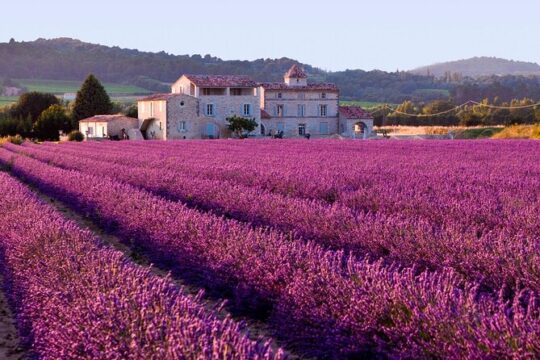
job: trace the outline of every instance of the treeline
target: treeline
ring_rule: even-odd
[[[469,100],[480,101],[484,99],[493,99],[494,103],[509,102],[514,101],[514,99],[521,99],[525,97],[540,100],[540,82],[538,77],[534,76],[490,76],[476,79],[466,78],[462,83],[454,84],[451,88],[450,94],[454,102],[459,103],[463,103]]]
[[[460,104],[448,101],[440,100],[427,103],[415,103],[411,101],[405,101],[393,110],[387,107],[380,107],[374,110],[374,122],[376,126],[448,126],[481,126],[531,124],[540,123],[540,106],[532,107],[536,103],[530,99],[526,98],[521,100],[514,99],[508,102],[483,100],[478,104],[471,104],[455,109]],[[512,107],[515,109],[501,109],[495,107]]]
[[[90,74],[83,84],[74,102],[69,103],[61,102],[55,95],[37,92],[31,92],[23,94],[14,105],[0,109],[0,137],[20,135],[24,138],[40,140],[58,141],[61,133],[66,134],[78,130],[78,121],[92,116],[122,112],[129,116],[137,117],[137,109],[133,106],[126,108],[119,104],[112,103],[103,86],[94,76]]]
[[[161,92],[170,90],[169,84],[175,81],[182,74],[245,74],[260,82],[274,82],[283,80],[283,75],[296,61],[288,58],[274,59],[260,59],[252,61],[227,61],[207,55],[185,55],[175,56],[164,52],[150,53],[91,44],[71,39],[57,39],[53,40],[39,40],[31,42],[20,42],[12,41],[0,44],[0,77],[15,79],[35,79],[80,80],[90,73],[96,74],[102,81],[136,85],[146,89]],[[391,73],[380,71],[349,70],[341,72],[329,72],[304,64],[312,82],[333,82],[341,89],[341,95],[344,100],[352,100],[361,99],[369,101],[398,103],[405,100],[424,101],[448,97],[449,85],[427,76],[415,75],[404,72]]]

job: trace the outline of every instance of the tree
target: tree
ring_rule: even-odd
[[[112,104],[109,96],[100,82],[94,75],[89,75],[83,84],[80,90],[78,91],[73,110],[73,116],[76,122],[83,119],[97,115],[101,115],[110,114],[112,110]]]
[[[59,104],[58,98],[52,94],[36,92],[30,92],[22,95],[19,99],[17,103],[12,107],[11,112],[11,116],[15,118],[25,119],[29,117],[34,124],[43,111],[49,108],[50,106]]]
[[[43,140],[57,141],[59,138],[59,131],[68,132],[71,130],[71,122],[69,117],[67,116],[63,107],[59,105],[52,105],[40,115],[33,128],[34,134],[38,139]]]
[[[227,128],[238,136],[236,137],[242,137],[242,132],[246,132],[249,133],[255,130],[258,125],[254,118],[246,118],[235,115],[226,119],[229,124]]]

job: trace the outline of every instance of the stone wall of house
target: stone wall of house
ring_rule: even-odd
[[[305,125],[305,131],[313,136],[326,136],[338,133],[338,119],[339,93],[334,91],[303,91],[299,89],[287,89],[283,90],[264,90],[264,110],[273,118],[263,121],[266,132],[272,131],[274,133],[283,129],[285,137],[293,137],[300,136],[299,132],[299,128],[301,124]],[[327,112],[325,116],[321,116],[320,109],[320,105],[326,105]],[[282,105],[284,110],[283,116],[280,117],[278,113],[278,105]],[[304,111],[303,116],[300,110],[300,106],[303,106]]]
[[[338,117],[327,117],[323,118],[319,117],[305,117],[303,118],[275,118],[262,120],[265,128],[266,134],[276,134],[279,130],[283,130],[285,137],[297,137],[301,136],[299,132],[300,126],[302,124],[306,134],[309,134],[314,137],[325,137],[338,133]]]
[[[243,117],[247,117],[254,118],[258,125],[252,134],[259,134],[260,132],[261,115],[260,108],[260,92],[257,90],[256,95],[240,96],[225,95],[213,96],[205,96],[201,95],[199,98],[199,112],[202,119],[206,120],[205,124],[210,123],[215,124],[219,129],[220,137],[226,137],[228,134],[226,118],[235,115]],[[207,115],[207,104],[214,104],[214,115],[212,116]],[[251,108],[251,114],[247,115],[243,113],[244,104],[249,104]],[[207,131],[203,131],[202,136],[208,135]]]
[[[126,133],[131,129],[138,129],[138,119],[130,118],[126,117],[124,118],[120,118],[112,120],[107,123],[107,136],[117,136],[121,137],[122,133],[121,129],[125,129]]]
[[[166,140],[166,134],[164,130],[167,122],[167,100],[157,100],[155,101],[138,101],[138,107],[139,129],[142,125],[144,120],[151,119],[155,119],[155,121],[152,121],[150,125],[147,129],[147,138],[159,139]]]
[[[350,138],[368,138],[374,135],[373,128],[373,119],[347,119],[340,115],[339,120],[339,131],[340,135]],[[360,123],[363,123],[365,126],[365,131],[362,133],[360,130]]]
[[[203,136],[200,127],[200,123],[198,99],[187,95],[170,98],[167,104],[167,113],[168,119],[166,127],[167,138],[168,140],[189,139],[199,139]]]

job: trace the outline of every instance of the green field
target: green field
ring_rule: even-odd
[[[4,107],[5,106],[10,105],[16,102],[18,98],[16,97],[0,97],[0,108]]]
[[[73,93],[78,91],[82,85],[82,81],[47,80],[25,79],[18,79],[13,80],[30,91],[46,92],[56,94]],[[104,86],[107,92],[112,96],[116,94],[130,95],[141,94],[147,94],[152,92],[136,86],[128,85],[105,83]]]
[[[385,103],[378,102],[362,101],[342,101],[341,100],[340,105],[347,106],[359,106],[365,109],[369,109],[384,105],[385,105]],[[398,106],[398,104],[386,104],[388,105],[392,107]]]

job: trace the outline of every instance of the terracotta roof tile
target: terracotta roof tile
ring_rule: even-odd
[[[168,100],[172,98],[186,96],[185,94],[169,93],[164,93],[162,94],[155,94],[145,97],[138,99],[138,101],[157,101]]]
[[[358,106],[340,106],[339,109],[339,114],[345,118],[348,119],[373,119],[372,115],[368,112],[362,108]]]
[[[248,76],[240,75],[184,75],[196,85],[200,87],[233,87],[246,88],[257,87],[257,83]]]
[[[110,122],[115,120],[126,119],[133,120],[137,120],[137,119],[125,116],[126,115],[119,114],[115,114],[117,115],[98,115],[88,118],[80,120],[79,122]]]
[[[295,64],[286,72],[285,77],[292,78],[307,78],[307,75],[303,69],[299,65]]]
[[[290,86],[284,83],[263,83],[259,85],[261,85],[264,89],[269,90],[282,90],[305,91],[322,91],[337,92],[339,91],[338,87],[334,84],[326,83],[317,83],[309,84],[306,86]]]

